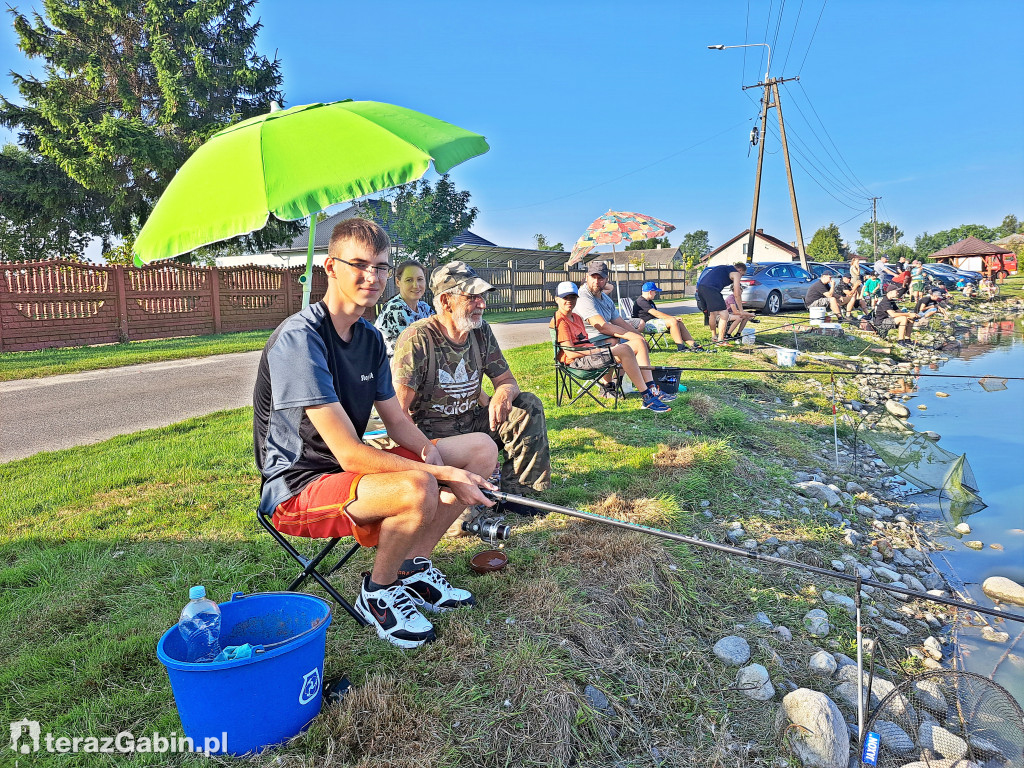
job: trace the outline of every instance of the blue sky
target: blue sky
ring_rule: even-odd
[[[360,3],[265,0],[256,7],[264,24],[259,49],[282,60],[287,105],[347,98],[376,100],[405,105],[486,135],[491,151],[454,169],[451,176],[481,210],[473,230],[500,245],[529,247],[536,232],[570,246],[589,223],[608,208],[640,211],[674,223],[673,245],[689,230],[707,229],[715,246],[748,227],[757,150],[748,151],[748,135],[756,117],[758,92],[740,90],[763,76],[762,48],[709,51],[708,44],[774,43],[771,75],[801,78],[780,88],[794,169],[805,242],[819,226],[835,221],[852,243],[859,225],[870,218],[870,195],[880,196],[878,218],[898,223],[911,245],[915,235],[971,222],[997,226],[1008,212],[1024,218],[1024,99],[1019,98],[1024,62],[1013,33],[1024,26],[1024,2],[991,0],[976,3],[856,0],[775,0],[724,0],[702,3],[520,2],[515,4],[398,2]],[[795,238],[778,135],[769,130],[758,227],[788,242]],[[26,70],[8,21],[0,32],[0,72]],[[4,75],[0,88],[9,95],[14,89]]]

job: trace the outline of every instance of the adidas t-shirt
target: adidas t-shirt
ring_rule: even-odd
[[[269,513],[321,475],[344,470],[305,414],[306,407],[339,402],[352,422],[358,435],[363,436],[374,401],[385,401],[395,396],[384,340],[379,332],[362,317],[353,325],[351,341],[345,342],[337,334],[325,304],[321,301],[286,319],[271,335],[261,357],[254,392],[254,442],[256,462],[263,476],[260,509]]]
[[[509,367],[488,324],[484,322],[480,328],[469,332],[467,341],[462,344],[454,344],[444,334],[439,319],[435,316],[412,324],[398,339],[392,364],[392,371],[395,384],[408,387],[416,393],[409,409],[412,419],[429,437],[433,434],[431,422],[449,422],[471,411],[478,404],[483,374],[493,380],[508,371]]]

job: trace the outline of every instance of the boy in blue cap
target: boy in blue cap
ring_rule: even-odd
[[[702,347],[696,344],[681,319],[658,310],[653,300],[662,290],[653,281],[643,283],[641,295],[634,304],[632,313],[633,317],[644,321],[647,325],[647,331],[656,332],[667,329],[676,345],[678,351],[704,351]]]

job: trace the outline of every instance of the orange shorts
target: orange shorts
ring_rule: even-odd
[[[378,543],[380,528],[383,521],[361,524],[353,520],[345,510],[356,499],[358,484],[364,473],[338,472],[323,475],[308,484],[301,492],[278,505],[271,520],[276,529],[287,535],[311,538],[341,538],[351,536],[363,547],[375,547]],[[422,462],[421,458],[407,449],[398,446],[387,450],[397,455]]]

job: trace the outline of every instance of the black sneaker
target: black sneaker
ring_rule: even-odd
[[[419,566],[426,565],[426,569],[401,580],[402,585],[417,598],[425,609],[437,613],[475,605],[475,599],[470,591],[452,586],[442,572],[431,564],[429,558],[417,557],[413,562]]]
[[[355,609],[375,630],[379,637],[403,649],[412,649],[434,640],[436,636],[433,626],[417,609],[414,597],[401,582],[386,588],[368,592],[369,574],[364,574],[361,590],[355,604]]]
[[[597,388],[599,396],[606,399],[617,399],[617,394],[615,386],[610,386],[603,383],[598,383]]]

